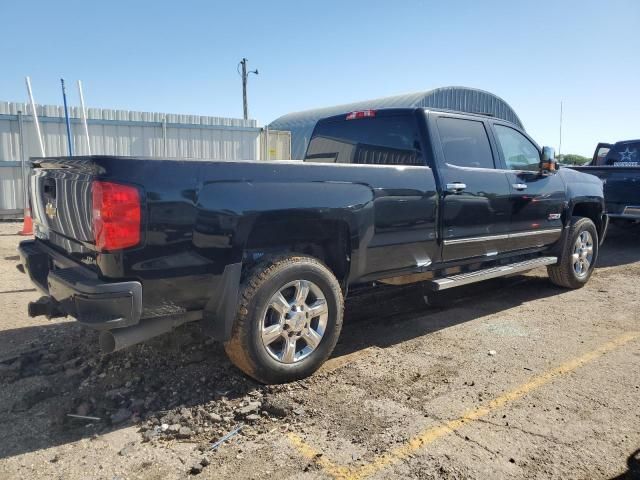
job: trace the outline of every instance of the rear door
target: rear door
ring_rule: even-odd
[[[419,271],[437,258],[439,252],[436,237],[437,191],[433,170],[427,163],[422,145],[421,130],[416,112],[412,110],[368,110],[322,120],[316,126],[305,157],[305,162],[316,162],[354,165],[343,169],[340,176],[344,180],[372,187],[373,209],[367,209],[372,216],[373,230],[364,234],[371,237],[367,240],[367,249],[361,262],[359,276],[377,278],[396,273]]]
[[[510,187],[506,172],[496,168],[497,162],[489,139],[487,122],[480,118],[472,118],[458,115],[430,112],[429,119],[431,138],[438,163],[438,169],[441,185],[441,234],[443,241],[442,259],[448,261],[473,257],[491,257],[505,251],[509,245],[508,236],[510,225]]]
[[[496,141],[503,166],[506,170],[511,191],[510,201],[511,205],[511,229],[509,249],[513,250],[540,247],[554,242],[560,238],[562,230],[562,215],[566,198],[565,186],[560,176],[553,173],[543,175],[540,171],[540,149],[524,133],[510,125],[492,122]]]

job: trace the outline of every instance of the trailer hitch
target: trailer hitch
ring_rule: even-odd
[[[28,307],[28,314],[30,317],[45,316],[49,319],[57,318],[66,316],[66,314],[59,309],[59,304],[50,297],[44,296],[34,302],[29,302]]]

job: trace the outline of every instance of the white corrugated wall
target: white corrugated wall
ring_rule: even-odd
[[[264,158],[261,148],[261,131],[255,120],[248,120],[218,117],[170,114],[89,108],[87,113],[89,134],[92,154],[131,156],[145,156],[167,158],[206,160],[252,160]],[[27,158],[41,155],[29,104],[0,102],[0,215],[21,210],[23,206],[19,163],[21,159],[18,119],[18,111],[23,112],[25,153]],[[45,144],[46,156],[66,156],[68,151],[63,107],[39,105],[37,109]],[[87,144],[80,118],[79,108],[73,106],[70,111],[75,156],[88,154]],[[280,159],[290,159],[290,148],[286,148],[286,134],[275,132],[268,135]]]
[[[0,162],[0,218],[9,218],[21,216],[23,203],[23,196],[21,176],[21,168],[19,163],[13,162]]]

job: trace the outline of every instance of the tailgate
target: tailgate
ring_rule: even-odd
[[[89,158],[52,158],[34,162],[30,182],[30,190],[32,212],[35,234],[40,239],[47,240],[68,251],[78,251],[82,243],[92,243],[94,239],[92,227],[92,195],[91,182],[94,177],[95,166]]]

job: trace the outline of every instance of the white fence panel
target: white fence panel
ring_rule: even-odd
[[[202,160],[253,160],[264,157],[261,153],[260,139],[261,129],[257,127],[256,121],[228,118],[89,108],[87,113],[89,135],[92,153],[98,155],[142,156]],[[18,111],[23,113],[25,158],[41,156],[30,106],[20,103],[0,102],[0,214],[22,210],[21,178],[19,164],[21,158],[18,119]],[[47,156],[65,156],[69,154],[63,107],[39,105],[37,109],[43,135]],[[87,155],[88,149],[78,107],[70,107],[70,114],[74,155]]]

